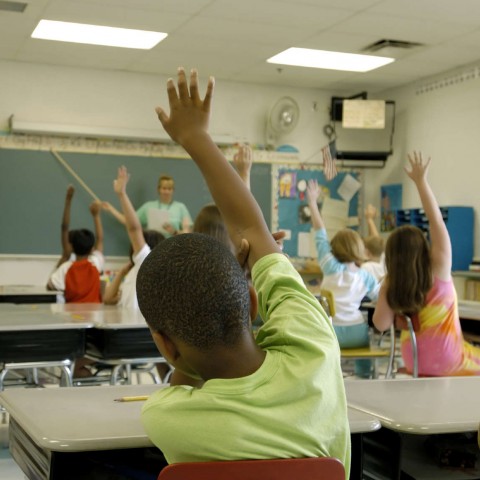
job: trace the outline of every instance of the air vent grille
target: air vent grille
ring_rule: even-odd
[[[5,11],[21,13],[25,10],[28,4],[23,2],[6,1],[0,0],[0,11]]]
[[[375,52],[379,51],[383,49],[394,49],[396,48],[406,50],[418,47],[423,46],[423,44],[415,42],[387,39],[383,39],[366,46],[362,51],[369,52]]]

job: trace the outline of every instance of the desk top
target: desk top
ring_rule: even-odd
[[[24,313],[32,316],[36,313],[39,317],[43,315],[54,314],[59,317],[75,319],[79,323],[83,322],[94,325],[97,329],[115,329],[148,328],[145,320],[140,311],[136,309],[124,309],[117,306],[106,305],[97,303],[52,303],[50,304],[0,304],[0,317],[7,313]]]
[[[59,330],[70,329],[89,328],[93,326],[93,322],[78,315],[74,314],[57,315],[52,313],[41,311],[31,310],[20,308],[17,310],[11,309],[0,309],[0,332],[14,331],[15,332],[35,330]]]
[[[62,293],[63,292],[48,290],[45,286],[37,285],[0,285],[0,296],[15,295],[15,296],[24,295],[50,295],[54,296]]]
[[[476,301],[460,300],[458,302],[459,315],[460,319],[476,320],[480,320],[480,302]]]
[[[480,419],[480,409],[478,397],[480,390],[480,377],[442,377],[435,378],[348,381],[345,382],[348,405],[378,418],[383,426],[398,431],[415,434],[453,433],[478,430]]]
[[[84,451],[113,449],[150,447],[152,444],[145,433],[140,421],[140,414],[144,401],[128,402],[115,402],[114,399],[126,396],[148,395],[163,387],[158,385],[126,385],[124,386],[105,386],[35,389],[10,389],[0,393],[0,402],[39,447],[53,451]],[[380,422],[368,414],[349,408],[348,415],[352,433],[357,433],[377,430],[380,426]]]

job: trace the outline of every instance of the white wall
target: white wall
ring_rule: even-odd
[[[480,257],[480,241],[478,215],[480,210],[479,173],[480,91],[480,78],[415,95],[417,87],[428,81],[387,92],[380,97],[396,101],[397,111],[394,155],[389,158],[384,169],[366,169],[364,201],[380,205],[380,185],[390,183],[404,183],[404,207],[416,207],[420,205],[416,192],[403,171],[407,152],[417,148],[434,158],[429,177],[440,204],[445,205],[470,205],[476,209],[475,255]],[[165,78],[153,75],[0,61],[0,130],[7,130],[9,115],[14,114],[20,120],[35,122],[144,129],[160,128],[153,109],[158,104],[166,106]],[[312,163],[320,162],[320,154],[312,156],[328,141],[321,130],[327,122],[331,93],[319,90],[245,84],[217,81],[211,132],[215,134],[228,134],[238,140],[258,144],[264,144],[265,119],[270,108],[277,99],[285,95],[292,96],[300,105],[301,116],[297,129],[279,141],[296,146],[300,151],[300,161],[307,159]],[[32,282],[27,262],[20,262],[14,276],[9,265],[0,262],[0,283],[37,283],[38,273]],[[444,78],[457,72],[450,72],[427,81]],[[51,262],[44,269],[49,271]],[[43,284],[45,279],[41,278],[38,282]]]
[[[367,170],[365,177],[365,201],[380,205],[379,189],[382,184],[395,183],[403,183],[403,207],[408,208],[420,207],[420,201],[413,184],[404,172],[403,167],[407,165],[407,152],[418,150],[433,158],[429,174],[430,183],[440,205],[450,205],[473,206],[475,214],[475,233],[474,256],[480,256],[480,126],[480,79],[478,75],[473,79],[443,86],[445,79],[457,78],[464,72],[471,72],[474,66],[471,65],[398,89],[383,93],[383,97],[396,101],[397,115],[394,151],[394,155],[388,159],[386,167],[381,170]],[[420,87],[427,84],[434,84],[439,87],[426,93],[416,94]]]

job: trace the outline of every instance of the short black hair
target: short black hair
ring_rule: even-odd
[[[181,340],[187,344],[202,350],[207,350],[219,345],[228,346],[235,345],[242,333],[250,328],[250,300],[248,284],[243,271],[236,259],[228,248],[217,240],[205,234],[189,233],[171,237],[159,243],[144,261],[138,272],[136,287],[139,306],[144,317],[152,330]]]
[[[69,234],[69,239],[72,245],[72,249],[75,254],[79,256],[83,256],[88,255],[91,251],[95,244],[95,236],[93,232],[87,229],[79,229],[77,230],[72,230]]]

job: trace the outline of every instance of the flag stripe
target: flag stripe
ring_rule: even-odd
[[[332,180],[338,173],[336,165],[336,159],[332,158],[329,144],[322,148],[323,164],[324,174],[327,181]]]

